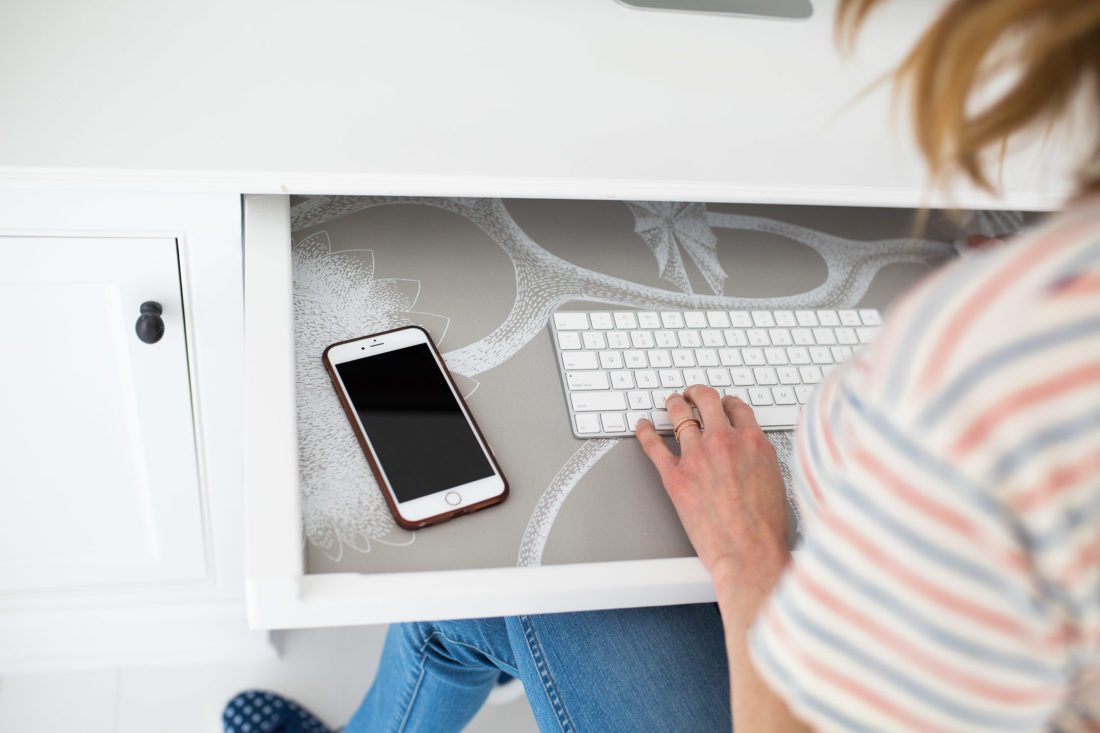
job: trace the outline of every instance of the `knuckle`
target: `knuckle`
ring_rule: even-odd
[[[716,450],[723,452],[732,452],[736,447],[736,439],[731,430],[716,430],[711,432],[709,439]]]
[[[694,385],[690,388],[694,396],[699,397],[707,396],[708,397],[718,395],[717,390],[707,385],[703,385]]]
[[[762,429],[757,428],[747,432],[746,437],[750,442],[751,447],[755,450],[764,453],[775,454],[775,447]]]

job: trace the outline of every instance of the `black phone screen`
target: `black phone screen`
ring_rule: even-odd
[[[352,404],[400,503],[493,475],[494,471],[428,346],[419,344],[335,365]]]

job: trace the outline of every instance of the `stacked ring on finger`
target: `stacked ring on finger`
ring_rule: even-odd
[[[699,420],[693,417],[689,417],[681,420],[673,427],[673,432],[677,443],[680,443],[679,432],[683,429],[690,423],[692,423],[701,431],[702,428]]]

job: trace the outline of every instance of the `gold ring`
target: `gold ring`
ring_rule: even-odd
[[[693,423],[698,429],[702,430],[701,423],[697,419],[692,417],[683,419],[676,424],[673,428],[674,436],[677,443],[680,443],[679,436],[679,432],[689,423]]]

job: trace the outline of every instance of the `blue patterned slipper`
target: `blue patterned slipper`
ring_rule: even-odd
[[[223,725],[225,733],[333,733],[318,718],[296,703],[273,693],[260,691],[247,691],[239,694],[228,702],[223,712]]]

